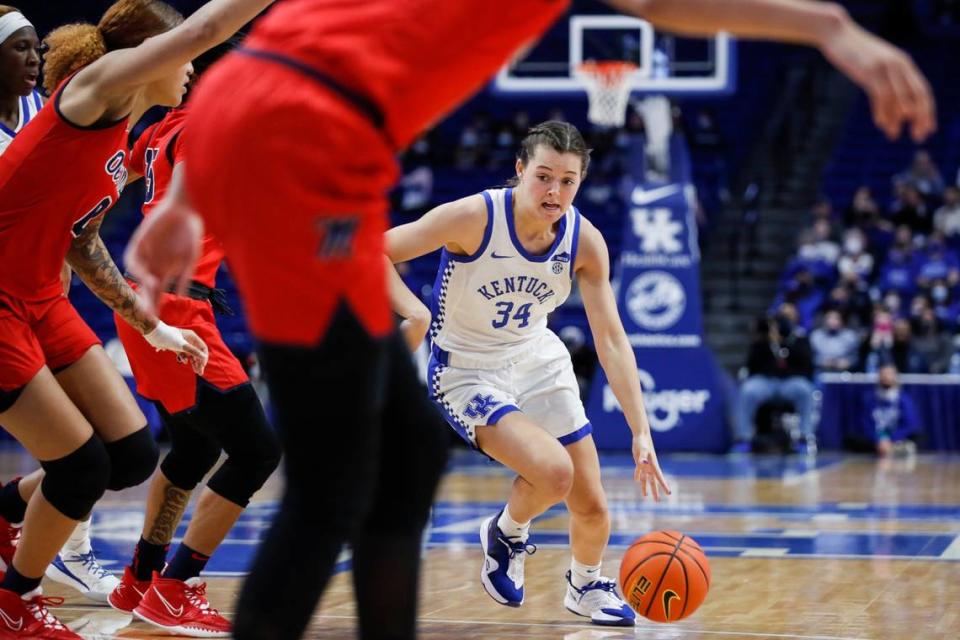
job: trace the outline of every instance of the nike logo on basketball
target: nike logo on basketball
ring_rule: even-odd
[[[20,631],[23,626],[23,621],[22,617],[15,621],[10,617],[2,610],[0,610],[0,615],[3,619],[8,628],[14,631]]]
[[[170,614],[175,617],[179,617],[182,616],[184,608],[182,604],[177,608],[173,608],[171,604],[161,595],[159,591],[155,591],[158,598]]]
[[[666,619],[669,620],[671,616],[670,614],[671,604],[673,599],[679,599],[679,595],[675,592],[671,590],[667,590],[663,592],[662,599],[663,607]]]
[[[494,251],[491,255],[492,258],[497,259],[506,259],[511,258],[514,256],[508,255],[499,255],[495,252]]]
[[[645,190],[639,186],[634,189],[631,198],[633,205],[642,206],[660,200],[676,193],[680,190],[680,185],[672,184],[653,189]]]

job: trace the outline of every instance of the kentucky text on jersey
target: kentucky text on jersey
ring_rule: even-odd
[[[503,295],[513,293],[530,293],[541,305],[549,298],[555,295],[554,290],[546,283],[536,277],[519,275],[492,281],[476,290],[486,299],[491,300]]]

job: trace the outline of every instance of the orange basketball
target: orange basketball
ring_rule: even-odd
[[[711,571],[705,554],[697,542],[690,537],[676,531],[657,531],[638,539],[628,548],[621,562],[619,577],[621,589],[625,600],[640,615],[657,622],[673,622],[689,616],[695,612],[705,599],[711,580]]]

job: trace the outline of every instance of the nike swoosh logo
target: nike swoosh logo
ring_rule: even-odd
[[[508,255],[497,255],[494,251],[491,255],[492,258],[497,259],[504,259],[511,258],[514,256]]]
[[[671,616],[670,613],[671,604],[673,599],[679,599],[679,595],[675,592],[671,590],[667,590],[663,592],[662,599],[665,618],[669,621]]]
[[[4,621],[8,628],[14,631],[20,631],[23,625],[23,621],[22,617],[15,621],[11,618],[2,610],[0,610],[0,616]]]
[[[636,187],[633,191],[631,198],[633,204],[639,206],[645,205],[667,197],[680,191],[680,185],[672,184],[645,191],[642,187]]]
[[[157,597],[172,616],[177,617],[182,616],[184,607],[181,605],[176,609],[172,607],[172,605],[160,594],[159,590],[156,590]]]

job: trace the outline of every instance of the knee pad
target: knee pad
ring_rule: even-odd
[[[61,458],[49,461],[39,461],[45,472],[41,485],[42,494],[51,505],[68,518],[80,520],[86,517],[107,488],[110,476],[111,463],[103,441],[96,435],[92,435],[90,439],[73,452]]]
[[[208,487],[222,497],[240,506],[246,506],[254,493],[259,490],[278,466],[281,455],[279,440],[267,421],[259,402],[251,388],[249,392],[253,397],[255,407],[245,402],[247,409],[243,415],[233,415],[234,419],[227,428],[221,431],[221,444],[228,457],[224,463],[214,474],[208,482]],[[237,402],[237,408],[244,406]]]
[[[171,435],[172,448],[160,465],[162,473],[175,486],[186,491],[192,491],[220,458],[221,446],[217,440],[193,428],[175,420],[168,420],[167,425]]]
[[[158,448],[147,426],[119,440],[104,445],[110,460],[110,474],[107,488],[114,491],[138,485],[150,477],[156,467],[159,456]]]

